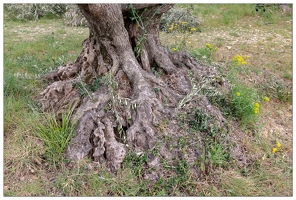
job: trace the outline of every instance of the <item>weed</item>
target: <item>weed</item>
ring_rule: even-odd
[[[148,152],[138,155],[134,152],[129,151],[123,162],[124,168],[131,169],[133,169],[134,173],[137,177],[141,177],[142,176],[145,169],[145,164],[149,161],[147,153]]]
[[[78,93],[81,97],[85,97],[88,96],[91,100],[92,98],[90,94],[90,92],[88,88],[88,85],[85,83],[79,78],[77,80],[76,78],[73,82],[73,87],[76,88],[77,88],[78,92]]]
[[[20,82],[21,81],[14,76],[15,75],[9,74],[5,74],[4,79],[4,96],[6,97],[11,96],[20,97],[29,95],[31,93],[27,90],[29,89],[24,88]]]
[[[90,86],[90,90],[93,92],[94,92],[100,89],[101,85],[101,80],[102,79],[98,78],[97,79],[96,78]]]
[[[191,50],[191,54],[195,57],[201,62],[207,64],[211,64],[213,59],[212,58],[214,52],[218,51],[218,47],[213,48],[212,44],[206,43],[205,48],[202,48],[196,49],[192,51]]]
[[[258,119],[259,109],[259,105],[256,101],[258,95],[257,94],[255,89],[250,87],[248,87],[242,84],[236,83],[232,89],[231,93],[230,104],[229,104],[232,109],[232,114],[235,118],[239,119],[240,124],[244,127],[248,125],[256,124],[255,123]]]
[[[163,73],[162,69],[153,67],[152,66],[151,70],[154,75],[159,78],[160,77],[164,74]]]
[[[240,37],[240,35],[236,32],[230,32],[229,35],[236,37]]]

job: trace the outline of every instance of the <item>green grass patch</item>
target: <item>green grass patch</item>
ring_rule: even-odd
[[[71,123],[70,121],[74,106],[73,108],[69,108],[67,113],[62,115],[61,121],[57,120],[55,115],[49,114],[45,114],[41,116],[40,123],[35,124],[35,126],[33,130],[33,134],[45,143],[45,156],[48,161],[50,161],[53,166],[56,167],[58,166],[60,162],[64,161],[64,152],[68,144],[73,137],[75,128],[75,124]]]

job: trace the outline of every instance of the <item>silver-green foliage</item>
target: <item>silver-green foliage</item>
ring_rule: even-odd
[[[9,20],[33,20],[33,19],[37,20],[41,17],[48,15],[54,15],[61,16],[65,13],[66,9],[66,4],[39,4],[33,3],[35,4],[4,4],[4,19]]]
[[[161,19],[160,24],[161,31],[167,32],[171,32],[170,31],[169,29],[172,24],[179,25],[178,29],[174,29],[174,30],[183,32],[186,31],[190,31],[191,28],[196,28],[198,31],[198,28],[201,23],[201,19],[197,18],[196,16],[192,14],[190,6],[189,8],[186,8],[178,6],[174,6],[174,7],[162,15]]]
[[[65,23],[66,25],[75,26],[85,26],[87,25],[87,21],[80,11],[79,7],[75,4],[68,4],[66,7],[66,12],[64,17]]]

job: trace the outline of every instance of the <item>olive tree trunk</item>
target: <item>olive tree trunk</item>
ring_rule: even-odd
[[[161,45],[159,34],[159,24],[161,15],[170,9],[174,5],[166,4],[136,4],[132,5],[120,4],[80,4],[79,8],[87,20],[89,28],[89,37],[82,43],[83,49],[76,61],[59,67],[56,71],[47,74],[45,78],[51,83],[41,94],[41,102],[45,111],[53,110],[59,118],[68,109],[69,105],[75,106],[75,111],[71,119],[77,123],[74,137],[68,146],[66,156],[76,161],[87,156],[98,162],[104,163],[113,170],[119,169],[129,150],[135,152],[139,155],[148,150],[158,149],[159,155],[149,155],[148,167],[158,166],[161,156],[169,160],[173,160],[182,156],[186,158],[191,165],[199,158],[193,147],[186,151],[186,156],[182,150],[177,148],[169,150],[168,146],[159,144],[159,138],[169,135],[170,137],[177,138],[184,133],[177,120],[177,115],[180,111],[189,112],[194,107],[200,107],[215,116],[221,121],[223,118],[219,110],[212,106],[204,96],[199,94],[196,88],[192,84],[193,79],[200,82],[208,77],[214,76],[216,72],[213,68],[201,66],[185,52],[170,52]],[[160,129],[159,125],[166,119],[166,129]]]

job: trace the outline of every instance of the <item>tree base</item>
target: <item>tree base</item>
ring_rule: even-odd
[[[190,129],[182,122],[180,116],[188,116],[188,120],[193,117],[192,112],[198,110],[202,110],[213,117],[211,123],[224,127],[224,118],[219,109],[210,104],[206,96],[201,93],[205,91],[221,91],[229,89],[215,68],[201,65],[185,52],[171,53],[161,46],[158,36],[158,24],[161,14],[155,16],[155,22],[149,22],[147,40],[137,60],[132,48],[135,37],[135,27],[137,23],[127,20],[117,19],[120,7],[109,7],[102,4],[90,6],[80,5],[81,9],[89,22],[90,36],[83,43],[83,50],[75,62],[60,67],[55,71],[44,77],[52,83],[41,93],[41,100],[44,111],[53,110],[59,118],[63,112],[67,112],[69,105],[76,106],[71,120],[77,124],[74,137],[69,144],[66,153],[67,157],[75,161],[88,157],[99,163],[105,164],[113,171],[119,169],[124,159],[129,152],[133,152],[137,155],[147,155],[148,159],[146,164],[148,168],[157,170],[159,177],[164,169],[163,161],[168,166],[174,167],[178,165],[178,161],[183,160],[188,164],[194,175],[206,170],[196,165],[205,154],[203,137],[190,133]],[[102,11],[100,22],[96,21],[97,10]],[[155,177],[155,172],[146,172],[146,178]],[[155,6],[154,9],[162,9],[164,13],[168,8]],[[122,31],[126,27],[130,31]],[[102,12],[105,8],[108,12]],[[115,29],[110,31],[110,27]],[[151,15],[147,12],[147,16]]]

